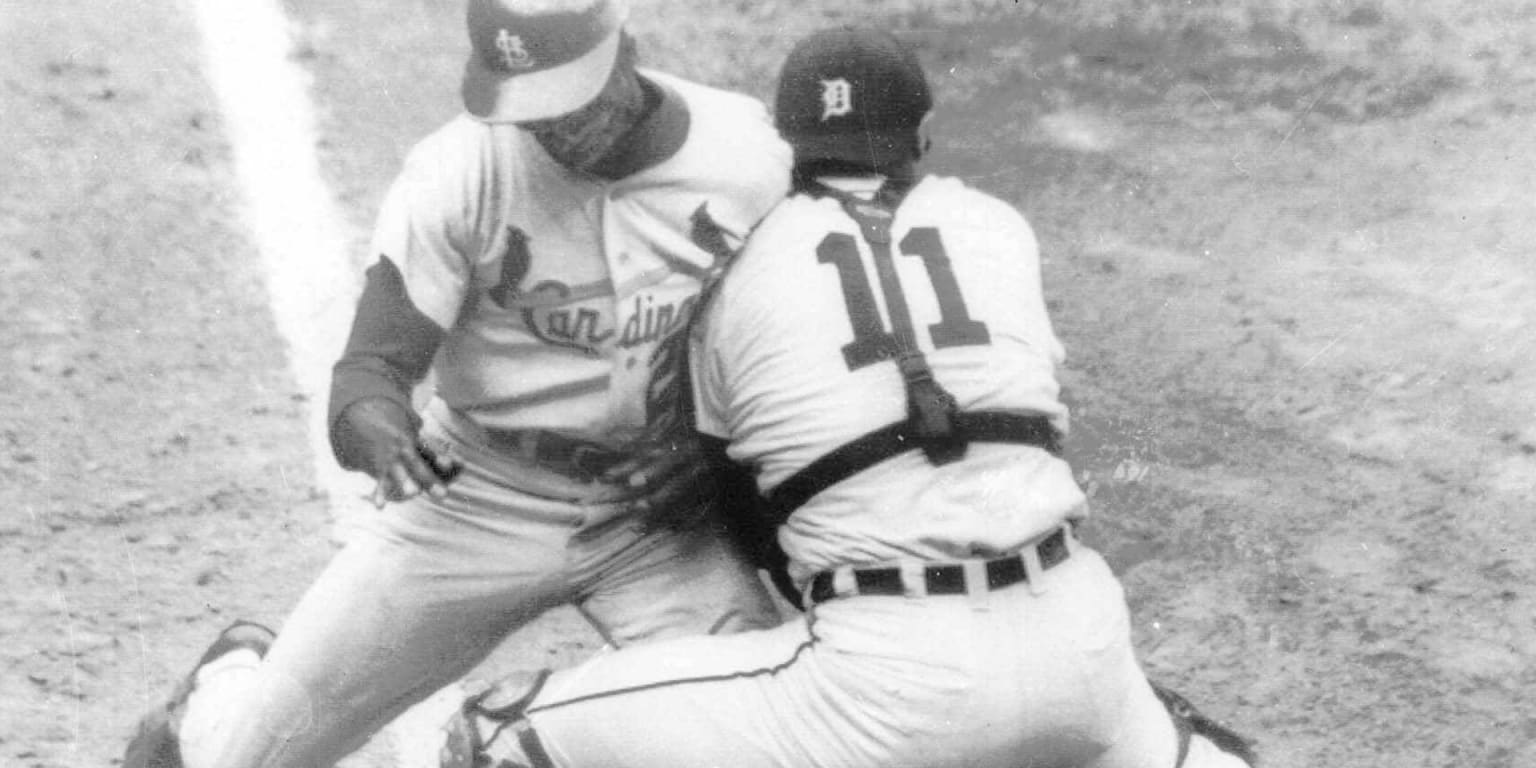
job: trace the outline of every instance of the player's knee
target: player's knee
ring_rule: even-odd
[[[526,710],[549,675],[548,670],[537,673],[517,673],[503,678],[484,691],[470,696],[445,725],[446,740],[440,756],[440,768],[554,768],[535,730],[526,717]]]

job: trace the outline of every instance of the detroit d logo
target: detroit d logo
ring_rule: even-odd
[[[821,96],[823,107],[823,112],[820,120],[825,121],[831,117],[847,115],[853,110],[851,84],[844,78],[819,81],[823,88]]]
[[[506,28],[498,29],[495,45],[502,55],[502,63],[507,69],[514,70],[528,69],[534,65],[532,56],[526,49],[520,36],[511,34]]]

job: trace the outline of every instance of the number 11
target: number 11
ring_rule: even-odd
[[[898,347],[894,333],[886,331],[875,302],[872,286],[861,261],[856,238],[846,233],[830,233],[817,247],[818,262],[832,264],[838,273],[854,337],[842,350],[847,366],[853,370],[894,357]],[[989,344],[990,336],[986,325],[970,317],[938,230],[932,227],[918,227],[910,230],[898,245],[902,255],[921,257],[939,305],[940,322],[929,325],[928,330],[935,348]],[[910,328],[912,321],[906,309],[905,297],[896,279],[894,269],[880,270],[881,281],[892,316],[892,326]]]

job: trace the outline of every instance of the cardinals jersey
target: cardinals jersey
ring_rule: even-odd
[[[755,468],[760,491],[766,493],[804,466],[841,445],[906,417],[906,390],[895,362],[887,354],[893,288],[900,297],[936,380],[956,397],[961,410],[991,410],[1043,415],[1064,432],[1068,421],[1054,372],[1064,355],[1044,307],[1036,239],[1029,225],[1013,208],[954,179],[928,177],[911,189],[896,211],[891,231],[896,286],[881,276],[856,223],[833,198],[797,195],[784,201],[765,219],[724,278],[692,340],[697,418],[700,431],[728,440],[731,458]],[[1070,517],[1084,515],[1084,497],[1065,462],[1032,446],[973,443],[959,462],[935,467],[918,450],[909,451],[824,490],[795,512],[779,534],[797,580],[822,569],[903,558],[949,559],[1008,553]],[[868,194],[879,184],[864,179]]]
[[[464,115],[416,145],[382,206],[371,249],[398,270],[409,305],[446,333],[431,368],[431,383],[446,406],[486,428],[553,429],[612,446],[625,443],[666,417],[687,393],[676,344],[662,344],[686,327],[704,283],[788,188],[789,150],[777,137],[760,102],[647,70],[642,75],[663,93],[661,104],[643,125],[639,149],[620,161],[632,164],[602,178],[576,173],[556,164],[528,133],[509,125],[487,125]]]

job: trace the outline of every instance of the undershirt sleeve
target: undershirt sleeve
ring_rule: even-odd
[[[356,468],[355,457],[343,455],[337,437],[338,419],[348,406],[363,399],[378,397],[398,403],[420,425],[411,404],[411,391],[424,377],[445,335],[444,331],[410,302],[398,267],[387,257],[382,257],[367,271],[365,284],[345,351],[333,369],[328,421],[333,451],[343,467]]]

